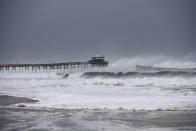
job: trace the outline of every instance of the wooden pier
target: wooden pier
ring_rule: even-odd
[[[105,62],[104,57],[92,57],[89,61],[85,62],[73,62],[61,63],[57,63],[41,64],[0,64],[0,72],[7,71],[31,71],[35,72],[40,71],[62,71],[67,69],[76,68],[98,67],[103,67],[108,66],[108,61],[106,61]]]

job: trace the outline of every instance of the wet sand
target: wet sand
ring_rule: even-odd
[[[65,131],[63,130],[70,131],[128,131],[132,130],[136,131],[140,130],[145,131],[161,131],[186,130],[184,131],[191,130],[196,130],[196,111],[144,111],[122,110],[101,110],[97,109],[93,110],[83,109],[72,110],[64,109],[40,108],[20,107],[15,106],[11,106],[11,104],[24,103],[28,102],[32,102],[32,99],[25,98],[4,96],[0,96],[0,131],[7,131],[11,130],[18,131],[32,131],[36,130],[45,131],[56,130]],[[9,103],[5,104],[6,99],[9,99]]]
[[[35,100],[23,97],[17,97],[5,95],[0,95],[0,106],[8,106],[13,104],[22,103],[34,103],[39,101],[37,100]]]

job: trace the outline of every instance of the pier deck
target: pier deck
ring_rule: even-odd
[[[60,70],[74,68],[78,68],[95,67],[101,67],[108,66],[108,62],[103,59],[98,59],[98,60],[93,58],[93,59],[90,60],[86,62],[74,62],[60,63],[56,63],[40,64],[0,64],[0,72],[5,71],[37,71],[44,70],[42,71],[47,70],[45,71],[50,70]]]

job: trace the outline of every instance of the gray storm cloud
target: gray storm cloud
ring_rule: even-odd
[[[71,57],[73,59],[83,59],[97,54],[126,56],[124,57],[151,54],[165,54],[175,56],[182,56],[188,53],[192,53],[196,52],[196,11],[195,7],[196,3],[194,0],[92,0],[27,0],[0,0],[0,63],[12,63],[16,60],[27,62],[34,62],[54,60],[67,60]]]

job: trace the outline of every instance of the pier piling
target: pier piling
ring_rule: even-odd
[[[21,72],[28,71],[29,73],[30,69],[32,72],[43,71],[61,71],[72,68],[84,68],[84,69],[88,67],[90,68],[95,67],[103,67],[108,66],[108,61],[106,61],[105,62],[104,57],[91,57],[93,58],[86,62],[73,62],[61,63],[57,63],[41,64],[0,64],[0,72],[7,71],[17,71]]]

